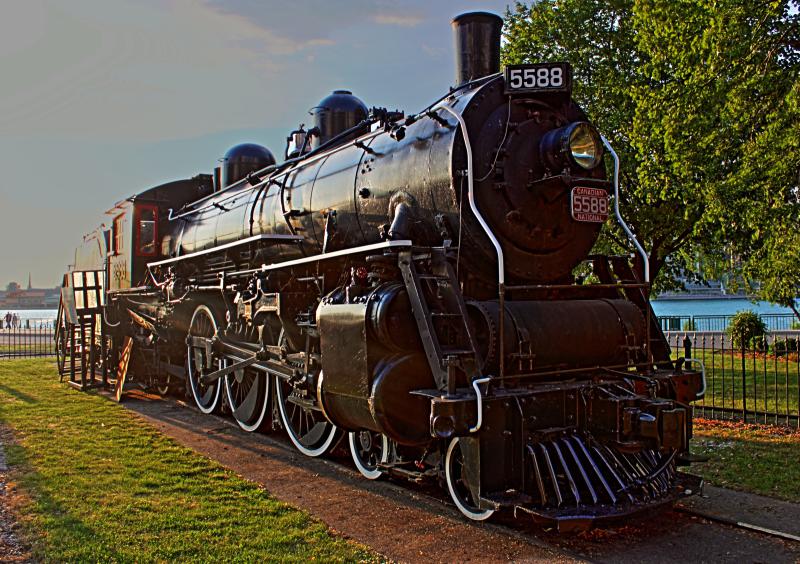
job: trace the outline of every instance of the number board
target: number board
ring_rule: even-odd
[[[565,62],[559,63],[507,65],[504,72],[506,94],[525,93],[540,93],[549,92],[570,94],[571,88],[571,70],[569,64]]]
[[[571,192],[571,215],[575,221],[601,223],[607,220],[609,213],[609,200],[607,192],[603,189],[583,187],[574,187]]]

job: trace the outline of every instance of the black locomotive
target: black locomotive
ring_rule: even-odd
[[[384,475],[443,483],[464,516],[481,521],[503,507],[521,510],[565,528],[652,507],[698,488],[697,478],[676,471],[688,453],[693,401],[703,396],[705,384],[700,365],[673,359],[648,302],[649,280],[637,279],[627,257],[590,255],[616,187],[617,157],[571,97],[570,67],[562,62],[499,67],[501,18],[474,12],[455,18],[458,84],[422,112],[412,115],[366,106],[348,91],[336,91],[313,109],[314,125],[291,132],[281,164],[260,145],[236,145],[213,173],[154,187],[123,201],[109,211],[109,224],[86,236],[65,279],[61,346],[75,369],[75,356],[89,353],[107,367],[129,362],[129,378],[166,390],[183,385],[202,412],[227,411],[247,432],[281,426],[301,453],[318,457],[331,449],[345,432],[357,468],[370,480]],[[592,265],[592,284],[573,275],[582,262]],[[607,180],[603,152],[614,157],[614,180]],[[86,335],[100,335],[99,350],[85,346]]]

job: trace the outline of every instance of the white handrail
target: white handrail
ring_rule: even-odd
[[[602,142],[614,159],[614,180],[613,178],[615,201],[615,215],[619,223],[625,232],[629,240],[633,243],[644,262],[644,275],[646,284],[650,282],[650,272],[649,257],[640,243],[622,217],[619,205],[619,157],[611,146],[607,139],[601,135]]]
[[[474,433],[480,430],[482,423],[482,394],[478,386],[485,383],[489,382],[491,379],[491,377],[486,377],[482,378],[478,378],[472,381],[472,386],[475,391],[476,395],[477,405],[477,418],[476,425],[469,429],[470,433]]]
[[[458,120],[462,133],[466,150],[467,162],[468,196],[470,207],[472,212],[489,238],[495,248],[498,259],[498,281],[501,287],[505,284],[504,275],[504,258],[502,249],[499,242],[494,235],[491,229],[479,211],[475,202],[474,193],[473,167],[471,146],[466,124],[462,116],[446,104],[440,107],[453,115]]]

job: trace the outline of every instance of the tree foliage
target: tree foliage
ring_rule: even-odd
[[[649,254],[652,274],[662,273],[656,285],[670,288],[673,275],[703,255],[720,258],[723,253],[736,252],[744,274],[758,274],[764,290],[775,288],[771,296],[796,293],[800,279],[800,263],[797,259],[799,134],[798,127],[798,20],[795,0],[743,2],[736,0],[543,0],[531,5],[518,3],[506,16],[505,63],[568,60],[574,69],[575,97],[614,146],[621,158],[622,210]],[[600,244],[607,249],[630,249],[616,227],[608,224]]]

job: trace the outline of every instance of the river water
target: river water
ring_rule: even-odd
[[[720,315],[732,315],[740,311],[749,310],[759,314],[793,314],[791,309],[762,301],[754,302],[744,298],[704,298],[700,299],[671,299],[655,300],[651,302],[655,314],[660,317],[669,316],[697,316]]]

